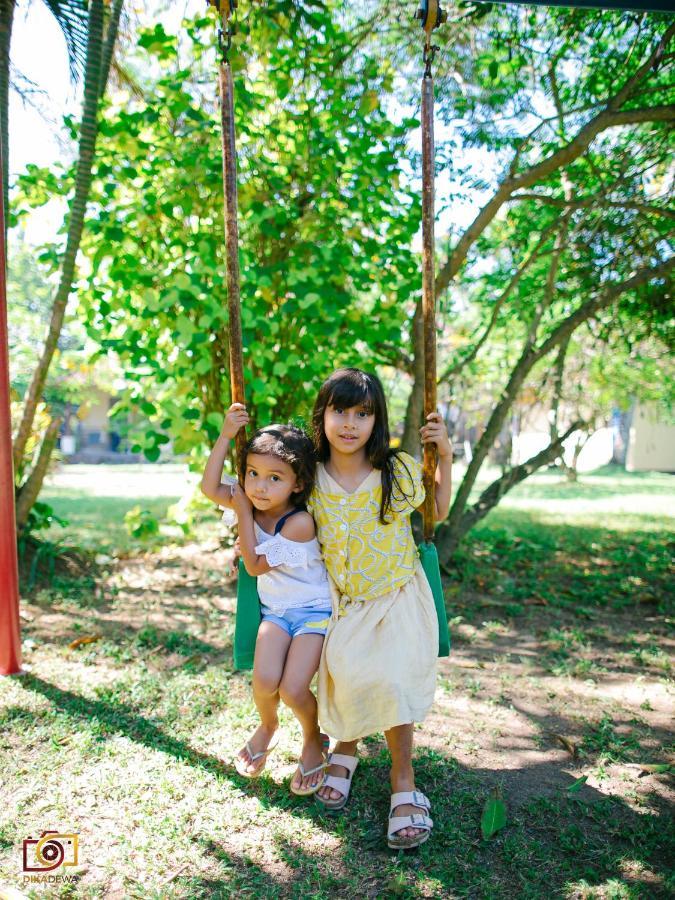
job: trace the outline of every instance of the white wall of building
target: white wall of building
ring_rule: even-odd
[[[627,471],[652,471],[675,472],[675,425],[666,423],[661,420],[655,407],[638,404],[635,408],[630,430],[626,464]]]

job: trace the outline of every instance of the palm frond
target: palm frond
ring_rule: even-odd
[[[45,0],[46,6],[53,14],[63,33],[66,43],[69,61],[71,77],[75,82],[84,69],[87,41],[87,24],[88,14],[86,0]]]

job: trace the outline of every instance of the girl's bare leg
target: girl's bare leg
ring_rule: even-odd
[[[392,793],[415,790],[415,782],[412,761],[413,739],[413,723],[394,727],[384,733],[386,738],[392,760],[390,775]],[[420,813],[420,809],[409,804],[403,804],[394,808],[394,815],[403,816]],[[397,835],[404,837],[411,837],[423,831],[423,829],[408,827],[398,830]]]
[[[303,732],[303,745],[300,760],[305,770],[311,769],[321,764],[324,757],[318,722],[316,700],[309,686],[319,664],[324,636],[313,634],[302,634],[294,638],[289,649],[279,690],[279,694],[284,703],[292,710],[299,722]],[[303,778],[298,768],[291,782],[295,788],[305,790],[318,784],[323,778],[324,773],[320,771]]]
[[[259,629],[256,644],[253,674],[253,698],[260,717],[260,725],[247,742],[253,753],[262,752],[268,748],[278,725],[277,711],[279,702],[279,688],[289,647],[292,639],[282,628],[271,622],[262,622]],[[247,749],[243,746],[238,755],[244,763],[246,772],[255,773],[264,766],[264,759],[253,761]]]

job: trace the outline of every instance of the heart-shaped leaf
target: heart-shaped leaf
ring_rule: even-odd
[[[506,807],[499,788],[495,786],[490,793],[484,807],[481,819],[481,829],[483,837],[486,841],[506,825]]]

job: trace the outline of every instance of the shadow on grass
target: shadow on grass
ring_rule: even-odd
[[[624,802],[585,787],[577,794],[567,790],[575,780],[562,772],[559,786],[518,806],[498,772],[464,769],[438,752],[421,750],[416,759],[417,780],[431,799],[435,827],[432,839],[416,851],[396,854],[386,848],[386,820],[388,812],[388,763],[385,751],[370,747],[372,756],[362,756],[351,802],[342,815],[329,815],[316,805],[304,807],[304,814],[324,830],[319,850],[314,842],[311,851],[302,846],[302,838],[292,839],[271,827],[265,838],[265,859],[241,849],[225,835],[221,843],[201,834],[194,837],[205,858],[222,870],[221,877],[179,879],[191,898],[235,896],[301,898],[409,897],[534,898],[571,896],[575,886],[599,887],[613,881],[630,886],[631,893],[612,894],[617,897],[668,896],[668,844],[664,817],[632,811]],[[489,787],[501,784],[509,808],[507,826],[488,842],[480,834],[481,815]],[[542,771],[542,787],[547,787],[547,771]],[[242,844],[249,844],[245,833]]]
[[[73,720],[87,722],[94,719],[98,724],[98,732],[104,739],[113,735],[122,735],[153,750],[162,752],[216,777],[225,779],[237,787],[259,795],[264,791],[264,804],[277,806],[286,811],[294,812],[295,801],[287,790],[263,775],[254,781],[241,777],[232,764],[217,757],[197,751],[187,743],[168,734],[152,720],[137,713],[124,704],[86,698],[79,694],[65,690],[28,672],[21,679],[21,687],[41,694],[51,702],[56,709]]]
[[[59,712],[78,722],[96,720],[104,738],[115,733],[184,762],[259,799],[260,821],[250,820],[258,830],[269,829],[249,854],[241,848],[253,844],[245,829],[234,834],[228,830],[229,818],[223,811],[222,841],[199,831],[193,837],[203,856],[222,871],[210,879],[178,875],[175,887],[187,890],[189,898],[242,896],[265,897],[486,897],[494,898],[568,896],[575,884],[602,885],[613,879],[630,884],[634,893],[615,896],[667,896],[669,850],[673,850],[664,815],[648,810],[634,811],[622,800],[584,786],[577,794],[567,791],[576,778],[561,770],[564,764],[552,762],[502,772],[464,767],[442,752],[422,747],[415,758],[418,786],[430,796],[435,827],[432,839],[417,851],[397,855],[386,849],[385,828],[389,807],[388,756],[382,742],[375,737],[362,742],[352,801],[343,815],[330,815],[318,804],[293,797],[286,788],[263,776],[255,781],[240,778],[232,766],[166,733],[159,725],[122,704],[91,700],[60,688],[30,673],[22,678],[22,686],[46,697]],[[480,817],[490,788],[501,784],[509,809],[507,826],[488,842],[481,838]],[[541,782],[540,791],[523,803],[516,792],[519,776]],[[298,819],[297,836],[289,837],[285,820],[265,815],[266,809],[283,810]],[[302,846],[311,835],[311,849]]]
[[[606,607],[619,608],[633,606],[644,614],[645,604],[667,604],[671,595],[670,576],[672,549],[652,521],[649,530],[611,531],[604,520],[581,525],[543,523],[535,513],[498,509],[470,532],[446,567],[447,583],[460,597],[463,590],[492,594],[503,602],[524,603],[537,596],[543,603],[562,608]]]

